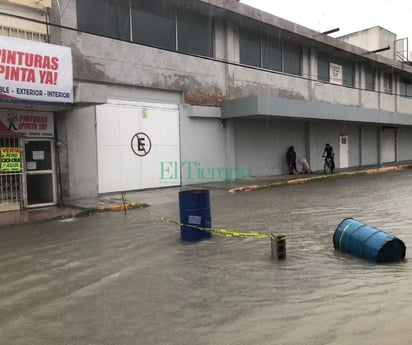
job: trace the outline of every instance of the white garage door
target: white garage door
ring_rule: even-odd
[[[179,114],[177,105],[165,104],[138,103],[123,101],[110,100],[108,104],[96,107],[97,132],[99,193],[117,192],[176,185],[180,185],[180,161],[179,138]],[[164,180],[162,171],[165,165],[175,167],[173,176],[168,175],[168,179]]]

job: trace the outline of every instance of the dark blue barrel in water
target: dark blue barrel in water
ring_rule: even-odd
[[[210,197],[208,190],[188,190],[179,192],[180,221],[183,225],[181,225],[181,239],[185,241],[196,241],[209,238],[211,237],[211,233],[207,231],[194,228],[198,226],[202,228],[211,228],[211,222]],[[195,227],[189,227],[184,225],[191,225]]]
[[[333,240],[334,248],[343,252],[348,253],[359,258],[370,260],[379,263],[400,261],[405,258],[406,249],[405,245],[401,240],[394,236],[362,223],[352,218],[347,218],[342,221],[337,228],[333,236]]]

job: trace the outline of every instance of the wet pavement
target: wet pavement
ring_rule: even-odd
[[[74,206],[50,206],[46,207],[31,209],[27,209],[22,211],[18,211],[0,212],[0,226],[10,226],[18,224],[29,223],[33,223],[47,220],[56,218],[73,217],[81,211],[81,209]]]
[[[270,240],[229,238],[212,235],[212,239],[194,243],[181,242],[179,226],[159,218],[179,219],[178,188],[141,192],[129,197],[135,201],[148,203],[151,207],[123,212],[106,212],[87,217],[62,218],[43,222],[0,227],[0,343],[11,345],[109,345],[156,344],[179,345],[258,345],[387,344],[408,344],[412,343],[410,289],[412,273],[407,251],[412,242],[412,170],[407,169],[380,174],[362,175],[351,178],[337,178],[293,185],[284,183],[281,187],[257,189],[252,192],[228,193],[226,188],[211,189],[212,226],[240,231],[254,231],[286,235],[287,258],[281,261],[271,259]],[[377,228],[394,234],[405,242],[407,249],[406,260],[395,264],[377,265],[334,251],[332,241],[333,233],[340,222],[346,217],[352,217]],[[105,205],[120,203],[115,197],[97,200]]]
[[[189,185],[180,187],[164,188],[129,192],[125,195],[128,202],[153,205],[167,201],[176,201],[178,191],[190,189],[198,189],[221,190],[233,193],[270,188],[290,184],[297,184],[315,181],[330,178],[331,176],[326,176],[320,171],[307,174],[281,175],[261,177],[253,177],[235,181],[227,182],[213,182],[196,185]],[[61,205],[30,209],[26,209],[22,211],[0,212],[0,227],[26,223],[32,223],[52,219],[67,218],[74,217],[86,209],[110,209],[117,210],[124,205],[121,193],[114,193],[116,194],[103,195],[95,197],[67,201]],[[412,162],[404,162],[396,165],[389,164],[385,165],[365,167],[354,167],[346,169],[338,169],[333,176],[346,177],[362,174],[369,174],[382,173],[399,170],[412,169]]]

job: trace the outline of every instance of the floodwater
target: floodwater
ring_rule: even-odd
[[[162,200],[146,210],[134,210],[127,213],[106,213],[79,219],[41,223],[0,229],[0,343],[10,345],[121,345],[125,344],[164,345],[235,345],[407,344],[412,344],[412,301],[412,264],[408,258],[409,247],[412,243],[412,171],[397,172],[332,180],[233,194],[220,190],[211,190],[212,225],[240,231],[255,231],[286,235],[287,257],[284,261],[272,260],[269,240],[228,238],[213,235],[210,240],[187,244],[180,241],[180,228],[172,223],[161,221],[147,210],[178,220],[179,215],[177,190],[175,200]],[[406,261],[390,264],[375,264],[334,251],[332,240],[333,233],[341,221],[349,216],[399,237],[407,245]]]

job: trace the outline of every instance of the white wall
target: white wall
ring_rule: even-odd
[[[235,121],[235,138],[236,166],[245,169],[250,169],[253,176],[263,176],[283,174],[288,173],[288,168],[286,162],[286,152],[289,146],[294,146],[298,159],[305,156],[306,149],[305,144],[305,125],[303,121],[264,119],[240,119]]]
[[[70,198],[74,199],[82,197],[97,196],[97,157],[96,146],[95,123],[95,107],[87,107],[66,113],[66,123],[68,162],[70,194]]]
[[[181,161],[182,167],[181,172],[182,184],[189,184],[207,182],[215,180],[225,180],[223,174],[219,179],[219,171],[224,172],[217,169],[231,168],[226,159],[227,141],[228,130],[225,124],[219,119],[207,118],[189,117],[185,111],[181,108],[180,129]]]
[[[383,128],[381,132],[381,159],[382,163],[391,163],[396,161],[396,130],[391,128],[385,129],[387,128]]]
[[[359,95],[360,91],[357,89],[351,88],[319,82],[314,83],[315,87],[313,89],[314,100],[317,101],[330,103],[355,106],[359,105]],[[376,107],[376,104],[373,105]]]
[[[412,100],[411,98],[401,97],[397,97],[397,111],[400,113],[405,113],[405,114],[409,113],[411,108],[412,108]]]
[[[378,164],[379,160],[378,127],[371,125],[363,125],[361,128],[361,138],[362,144],[361,142],[362,158],[361,165],[369,165]]]
[[[93,197],[98,195],[98,173],[97,150],[96,123],[96,111],[94,106],[90,106],[77,109],[73,111],[57,115],[65,117],[65,121],[57,121],[59,136],[64,141],[62,145],[68,147],[64,151],[68,163],[62,162],[62,177],[68,176],[68,180],[62,180],[64,186],[68,185],[69,194],[67,198],[74,199],[88,197]],[[157,91],[149,89],[134,88],[116,85],[107,86],[107,90],[109,98],[117,98],[128,101],[137,102],[146,102],[171,103],[177,106],[180,102],[181,94],[173,91]],[[171,160],[170,157],[164,157],[165,161]],[[169,181],[164,181],[165,186],[169,185]],[[171,184],[176,185],[175,180]],[[160,165],[159,167],[159,177],[160,175]]]
[[[41,6],[36,7],[36,2],[34,1],[27,1],[28,6],[24,6],[16,4],[9,3],[8,1],[1,1],[1,11],[5,13],[9,13],[13,15],[17,15],[22,17],[44,22],[46,20],[44,15],[45,11],[41,9]],[[4,15],[0,15],[0,26],[9,27],[18,29],[22,31],[34,32],[43,35],[47,35],[47,28],[45,24],[37,23],[32,21],[20,19],[18,18]],[[15,30],[12,35],[18,37],[23,38],[23,36],[19,36]],[[1,34],[7,35],[7,31]]]

